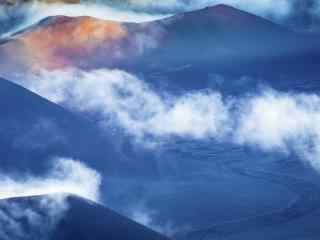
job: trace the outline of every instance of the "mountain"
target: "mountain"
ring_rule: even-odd
[[[108,58],[117,60],[118,56],[115,48],[115,44],[125,37],[127,33],[120,23],[100,20],[89,17],[80,17],[74,18],[62,16],[50,17],[42,21],[37,25],[16,35],[16,40],[7,43],[8,47],[3,50],[5,55],[10,55],[16,52],[22,56],[28,57],[29,60],[28,67],[35,68],[56,69],[65,66],[74,66],[81,65],[85,66],[90,62],[97,64],[98,59],[101,55],[95,56],[101,51],[109,54],[104,57],[104,61],[108,62]],[[24,64],[25,61],[19,62],[19,58],[12,61],[16,64]]]
[[[173,68],[186,64],[209,70],[215,69],[215,71],[249,74],[258,73],[266,69],[273,70],[278,68],[283,71],[288,71],[288,65],[297,67],[302,69],[301,63],[305,68],[312,58],[314,62],[319,62],[319,47],[318,40],[304,35],[300,35],[260,17],[251,14],[226,5],[219,5],[200,10],[179,14],[170,18],[150,23],[150,27],[162,29],[163,35],[158,47],[142,56],[138,60],[133,61],[133,69],[141,62],[141,68],[149,68],[149,71],[155,71]]]
[[[100,20],[92,17],[70,17],[60,16],[50,17],[4,41],[0,48],[0,73],[7,78],[19,78],[11,73],[34,71],[45,69],[49,70],[60,69],[67,67],[76,67],[85,69],[96,68],[122,68],[134,73],[144,74],[149,79],[155,76],[174,82],[178,79],[186,79],[183,84],[177,83],[181,87],[189,86],[202,88],[208,86],[208,75],[218,74],[242,77],[247,76],[255,78],[267,78],[279,82],[284,75],[288,79],[303,77],[315,78],[320,57],[318,39],[295,33],[281,26],[262,18],[226,5],[219,5],[195,11],[179,14],[165,19],[143,23],[124,23]]]
[[[0,237],[3,230],[7,230],[7,234],[11,237],[10,234],[17,234],[18,231],[23,231],[24,235],[17,239],[37,239],[38,236],[47,237],[44,239],[54,239],[65,240],[69,239],[90,240],[94,239],[98,240],[102,239],[117,240],[167,240],[169,239],[149,229],[110,210],[104,206],[97,204],[75,196],[68,196],[63,201],[55,200],[55,196],[43,196],[25,197],[0,200],[0,211],[2,214],[0,217],[0,224],[9,224],[4,221],[12,218],[10,223],[14,222],[16,226],[20,227],[13,232],[8,225],[3,225],[0,229]],[[21,210],[20,217],[13,217],[17,209]],[[27,218],[29,213],[35,218]],[[49,224],[53,224],[52,227],[48,228]],[[35,222],[40,219],[43,222]]]
[[[114,130],[108,129],[102,130],[96,123],[78,115],[74,114],[59,106],[50,102],[39,96],[15,84],[0,78],[0,108],[1,110],[0,121],[1,128],[0,133],[0,142],[2,146],[0,150],[1,158],[0,163],[2,171],[16,171],[41,172],[48,167],[49,159],[55,157],[67,157],[79,159],[104,174],[121,176],[122,175],[137,175],[142,176],[149,174],[156,177],[155,168],[151,162],[138,154],[133,156],[130,152],[131,151],[130,142],[123,136],[119,133],[113,134]],[[134,157],[137,161],[132,161]]]

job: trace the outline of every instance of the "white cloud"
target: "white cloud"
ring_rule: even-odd
[[[156,220],[159,215],[159,212],[155,210],[151,209],[147,207],[143,204],[139,204],[132,207],[133,208],[129,210],[129,217],[133,220],[153,230],[166,236],[173,236],[179,232],[186,232],[190,230],[190,227],[185,226],[183,227],[176,228],[173,223],[169,222],[171,221],[166,221],[165,223],[161,223],[157,221]]]
[[[202,92],[190,93],[176,97],[168,95],[164,97],[159,95],[146,84],[134,76],[123,71],[103,69],[86,72],[74,69],[60,70],[51,72],[43,71],[38,75],[33,76],[23,83],[25,87],[47,98],[53,102],[66,105],[75,110],[85,112],[94,112],[99,113],[103,123],[108,124],[111,120],[115,120],[122,127],[128,130],[129,133],[142,137],[149,135],[154,135],[160,137],[164,137],[171,135],[186,137],[200,138],[218,136],[222,135],[227,128],[229,118],[226,106],[223,102],[220,94],[212,92]]]
[[[5,199],[15,197],[19,197],[39,195],[62,193],[73,194],[98,202],[100,201],[99,189],[101,181],[101,177],[98,172],[75,160],[70,159],[58,158],[55,161],[52,169],[44,177],[27,176],[16,178],[9,176],[4,173],[0,174],[0,199]]]
[[[155,231],[165,235],[170,236],[174,234],[176,232],[173,230],[173,226],[171,224],[161,225],[154,222],[153,212],[145,209],[135,209],[132,214],[131,218],[135,221]]]
[[[123,71],[103,69],[86,72],[75,69],[49,72],[45,71],[31,77],[26,81],[22,83],[25,87],[55,102],[68,107],[76,111],[95,113],[99,116],[103,124],[116,124],[140,140],[151,139],[146,137],[152,136],[155,140],[174,136],[197,139],[206,139],[211,138],[233,144],[247,145],[271,152],[278,151],[288,154],[297,154],[302,158],[308,160],[311,164],[320,169],[320,128],[317,123],[320,122],[320,96],[313,94],[285,93],[267,89],[256,95],[246,96],[225,100],[220,93],[208,90],[188,93],[178,96],[173,96],[166,93],[159,93],[152,89],[143,81],[132,75]]]
[[[249,99],[242,100],[239,116],[239,122],[235,134],[235,139],[238,144],[258,145],[261,149],[268,151],[283,151],[287,153],[293,152],[308,160],[320,170],[320,128],[318,124],[320,121],[320,97],[316,95],[281,93],[267,89],[262,95],[250,97]]]

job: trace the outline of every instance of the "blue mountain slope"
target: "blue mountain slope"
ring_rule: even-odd
[[[39,172],[48,167],[50,158],[57,157],[69,157],[82,160],[100,171],[109,175],[135,175],[144,176],[144,174],[155,176],[156,172],[151,162],[147,160],[139,166],[126,153],[130,152],[130,145],[121,134],[112,135],[110,130],[102,131],[98,124],[83,117],[74,114],[15,84],[0,78],[0,107],[1,111],[0,118],[0,139],[1,147],[0,152],[2,156],[0,162],[2,171],[11,170],[17,171],[22,170],[27,170],[33,172]],[[139,161],[143,161],[143,156]]]
[[[257,84],[257,79],[263,80],[274,88],[288,89],[288,84],[294,82],[317,81],[317,73],[320,60],[319,38],[292,32],[284,27],[259,17],[226,5],[215,6],[191,12],[176,15],[167,19],[151,22],[148,27],[162,29],[164,36],[161,40],[158,47],[150,51],[146,51],[142,56],[134,60],[129,60],[127,66],[130,71],[144,73],[154,82],[161,81],[169,81],[168,85],[176,85],[181,88],[189,89],[213,87],[210,76],[217,74],[225,77],[227,81],[223,85],[223,90],[227,92],[242,92],[249,89],[254,89]],[[253,82],[235,81],[244,76],[254,78]],[[133,30],[140,27],[136,25],[132,25]]]
[[[31,212],[39,218],[46,221],[34,224],[35,220],[26,218],[23,214],[19,217],[13,218],[16,225],[20,226],[20,231],[24,231],[28,233],[18,239],[30,239],[34,239],[39,236],[39,232],[48,239],[57,240],[68,240],[72,239],[85,240],[106,240],[169,240],[167,238],[110,210],[103,206],[75,196],[69,196],[62,202],[56,203],[56,209],[52,208],[44,203],[46,200],[50,202],[51,197],[51,204],[54,203],[53,196],[36,196],[34,197],[13,198],[0,201],[0,212],[5,213],[5,215],[10,217],[14,216],[13,210],[18,208],[22,210]],[[64,209],[54,216],[58,219],[54,219],[52,213],[63,205],[59,204],[65,204]],[[56,221],[52,227],[46,232],[41,232],[41,228],[45,229],[49,226],[50,222]],[[6,223],[3,220],[3,214],[0,218],[0,225]],[[10,229],[6,226],[2,225],[0,229]]]

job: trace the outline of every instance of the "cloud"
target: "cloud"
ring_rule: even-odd
[[[143,205],[139,205],[132,208],[130,212],[129,217],[133,220],[157,232],[167,236],[175,236],[173,235],[183,230],[181,228],[177,229],[174,227],[172,223],[168,222],[164,223],[160,223],[154,220],[157,218],[158,212],[154,210],[150,209]],[[183,228],[184,231],[188,228]]]
[[[61,104],[75,111],[89,113],[100,119],[101,125],[117,126],[123,129],[143,142],[150,142],[173,137],[178,137],[196,139],[213,139],[220,142],[249,146],[270,152],[282,152],[286,154],[295,154],[308,161],[314,166],[320,169],[320,128],[316,123],[320,121],[320,96],[313,94],[285,93],[266,88],[258,94],[231,98],[224,97],[221,93],[211,90],[191,92],[176,96],[163,92],[157,92],[144,82],[133,75],[120,70],[101,69],[86,72],[78,69],[68,69],[56,71],[43,71],[22,83],[25,87],[56,103]]]
[[[310,161],[312,165],[320,169],[320,126],[317,124],[320,120],[320,97],[316,95],[281,93],[269,89],[259,96],[254,96],[244,100],[242,102],[238,116],[239,120],[235,133],[235,139],[236,143],[241,144],[255,145],[266,151],[282,151],[288,153],[293,152]]]
[[[39,195],[62,193],[74,194],[97,202],[100,202],[100,196],[99,189],[101,181],[101,177],[99,173],[80,162],[72,159],[56,158],[52,168],[46,175],[41,177],[31,176],[15,177],[9,176],[4,173],[0,174],[0,199],[5,199],[15,197],[19,197]]]
[[[57,158],[55,161],[52,169],[44,176],[39,177],[31,176],[17,177],[1,173],[0,178],[0,238],[4,240],[16,240],[49,239],[50,234],[54,229],[69,208],[67,199],[66,198],[68,194],[75,194],[97,202],[100,201],[100,196],[99,189],[101,181],[100,175],[94,170],[89,168],[78,161],[71,159]],[[41,194],[41,197],[33,198],[27,200],[11,199],[18,197],[24,197],[37,196]]]
[[[220,129],[225,130],[229,118],[227,110],[223,102],[220,94],[211,92],[205,92],[189,93],[178,97],[172,96],[160,96],[147,85],[136,77],[130,74],[120,70],[112,70],[104,69],[87,72],[75,69],[67,69],[69,70],[45,71],[41,71],[40,74],[33,76],[22,84],[27,88],[43,96],[56,103],[65,105],[74,110],[84,112],[94,112],[98,114],[103,124],[107,124],[110,122],[115,122],[132,134],[143,138],[148,135],[154,135],[160,137],[164,137],[171,135],[199,138],[221,135]]]

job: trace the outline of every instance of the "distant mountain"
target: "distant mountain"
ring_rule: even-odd
[[[49,199],[55,196],[36,196],[34,197],[25,197],[0,200],[0,212],[4,211],[7,216],[14,216],[14,221],[22,226],[26,234],[18,239],[35,239],[31,236],[38,236],[37,233],[41,232],[42,236],[47,234],[48,239],[58,240],[68,240],[72,239],[85,240],[161,240],[167,240],[169,239],[145,227],[122,216],[103,206],[75,196],[69,196],[61,203],[57,202],[54,210],[49,208],[53,206],[49,206],[45,204],[44,200]],[[51,224],[54,217],[59,217],[52,229],[46,233],[44,232],[48,225]],[[33,225],[31,222],[38,220],[36,214],[42,217],[40,219],[48,220]],[[21,209],[20,217],[15,217],[13,210]],[[28,212],[36,219],[28,218],[22,214]],[[0,224],[4,224],[6,219],[3,222],[2,215],[0,217]],[[58,212],[61,216],[53,215],[54,211]],[[58,207],[65,207],[60,213]],[[4,229],[9,226],[2,226],[0,232]],[[58,206],[63,203],[65,206]],[[9,206],[16,206],[14,207],[7,207]],[[23,229],[18,229],[18,231]]]
[[[142,55],[143,66],[149,62],[158,69],[161,65],[165,67],[184,64],[211,65],[212,67],[231,70],[237,68],[236,64],[240,65],[239,69],[246,64],[258,63],[259,61],[263,64],[269,63],[275,59],[277,61],[290,58],[300,57],[300,63],[304,55],[313,52],[319,53],[318,39],[313,39],[308,36],[299,35],[281,26],[262,18],[226,5],[218,5],[200,10],[184,13],[162,20],[151,23],[150,26],[161,28],[165,35],[157,48],[146,55]]]
[[[227,74],[265,76],[277,76],[290,74],[295,76],[316,71],[316,67],[320,61],[319,40],[303,35],[299,35],[269,21],[251,14],[226,5],[218,5],[195,11],[178,14],[170,18],[140,24],[105,21],[89,17],[81,17],[75,18],[60,16],[47,18],[36,25],[17,34],[0,46],[0,72],[4,76],[11,77],[10,72],[37,70],[42,69],[58,69],[66,67],[93,68],[107,67],[112,68],[123,68],[134,72],[150,74],[169,72],[173,69],[185,69],[185,66],[192,66],[193,73],[212,72]]]

